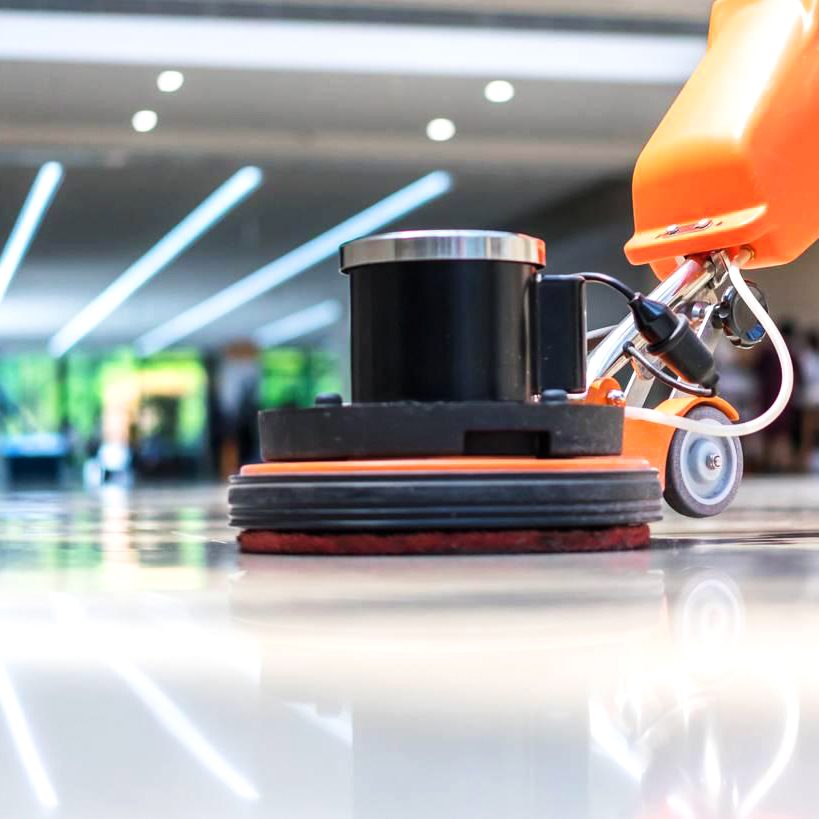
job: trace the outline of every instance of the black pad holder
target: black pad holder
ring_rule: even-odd
[[[262,457],[264,461],[306,461],[437,456],[524,456],[551,458],[620,454],[624,412],[616,407],[580,404],[565,399],[554,403],[487,402],[425,403],[383,403],[322,406],[306,409],[279,409],[262,412],[259,420]]]
[[[602,527],[638,525],[661,518],[661,494],[654,470],[614,470],[607,472],[445,473],[281,475],[233,476],[229,491],[230,525],[249,530],[329,532],[377,532],[430,530],[591,529]]]

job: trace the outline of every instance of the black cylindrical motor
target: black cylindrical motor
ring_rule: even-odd
[[[449,230],[404,232],[371,237],[349,243],[341,248],[341,270],[350,275],[352,402],[527,401],[544,390],[584,391],[585,370],[585,313],[582,278],[537,276],[545,263],[544,242],[524,235],[490,231]]]

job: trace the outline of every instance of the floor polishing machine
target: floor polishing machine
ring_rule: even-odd
[[[760,291],[741,270],[789,263],[819,237],[819,161],[806,135],[819,123],[819,0],[718,0],[714,5],[706,55],[646,146],[637,163],[633,185],[635,233],[624,250],[632,263],[651,265],[660,283],[647,297],[605,273],[546,273],[546,247],[540,239],[513,233],[467,230],[412,231],[365,237],[342,246],[339,256],[350,286],[352,402],[321,394],[312,408],[267,410],[260,414],[261,464],[246,466],[230,481],[230,517],[245,551],[290,554],[414,554],[570,551],[637,548],[649,545],[648,523],[661,517],[661,496],[681,514],[702,517],[717,514],[730,505],[742,477],[741,437],[764,428],[783,411],[794,387],[791,358]],[[778,353],[783,378],[777,400],[756,419],[741,422],[734,408],[719,396],[714,347],[722,336],[741,349],[752,347],[767,337]],[[589,286],[611,287],[622,296],[628,317],[600,337],[590,354],[584,301]],[[658,381],[671,392],[654,408],[644,406]]]

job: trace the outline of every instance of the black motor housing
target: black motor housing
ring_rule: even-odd
[[[547,276],[541,272],[546,260],[543,241],[519,234],[482,231],[421,231],[370,237],[347,244],[341,250],[341,270],[350,277],[352,402],[433,401],[526,401],[548,389],[577,393],[585,390],[585,306],[583,278],[575,276]]]
[[[618,408],[569,402],[568,395],[585,391],[586,332],[584,280],[579,276],[546,276],[544,242],[521,234],[486,231],[447,230],[394,233],[360,239],[341,247],[341,269],[350,279],[352,406],[323,397],[316,409],[263,412],[260,423],[263,456],[266,461],[461,455],[533,456],[538,458],[620,454],[624,413]]]

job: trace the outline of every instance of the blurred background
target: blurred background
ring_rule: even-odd
[[[346,282],[337,270],[336,246],[343,240],[382,229],[465,227],[522,230],[545,238],[551,273],[603,269],[650,290],[652,274],[628,266],[621,249],[631,231],[630,174],[640,149],[704,51],[709,0],[163,0],[0,0],[0,482],[6,485],[216,479],[257,458],[255,412],[261,407],[310,405],[317,392],[347,392]],[[750,467],[770,471],[814,471],[819,389],[819,288],[811,253],[794,267],[754,275],[789,332],[801,379],[797,406],[765,439],[746,444]],[[722,350],[725,392],[747,414],[761,410],[779,373],[764,349],[735,355],[729,347]],[[601,327],[623,317],[616,294],[591,292],[589,327]]]

